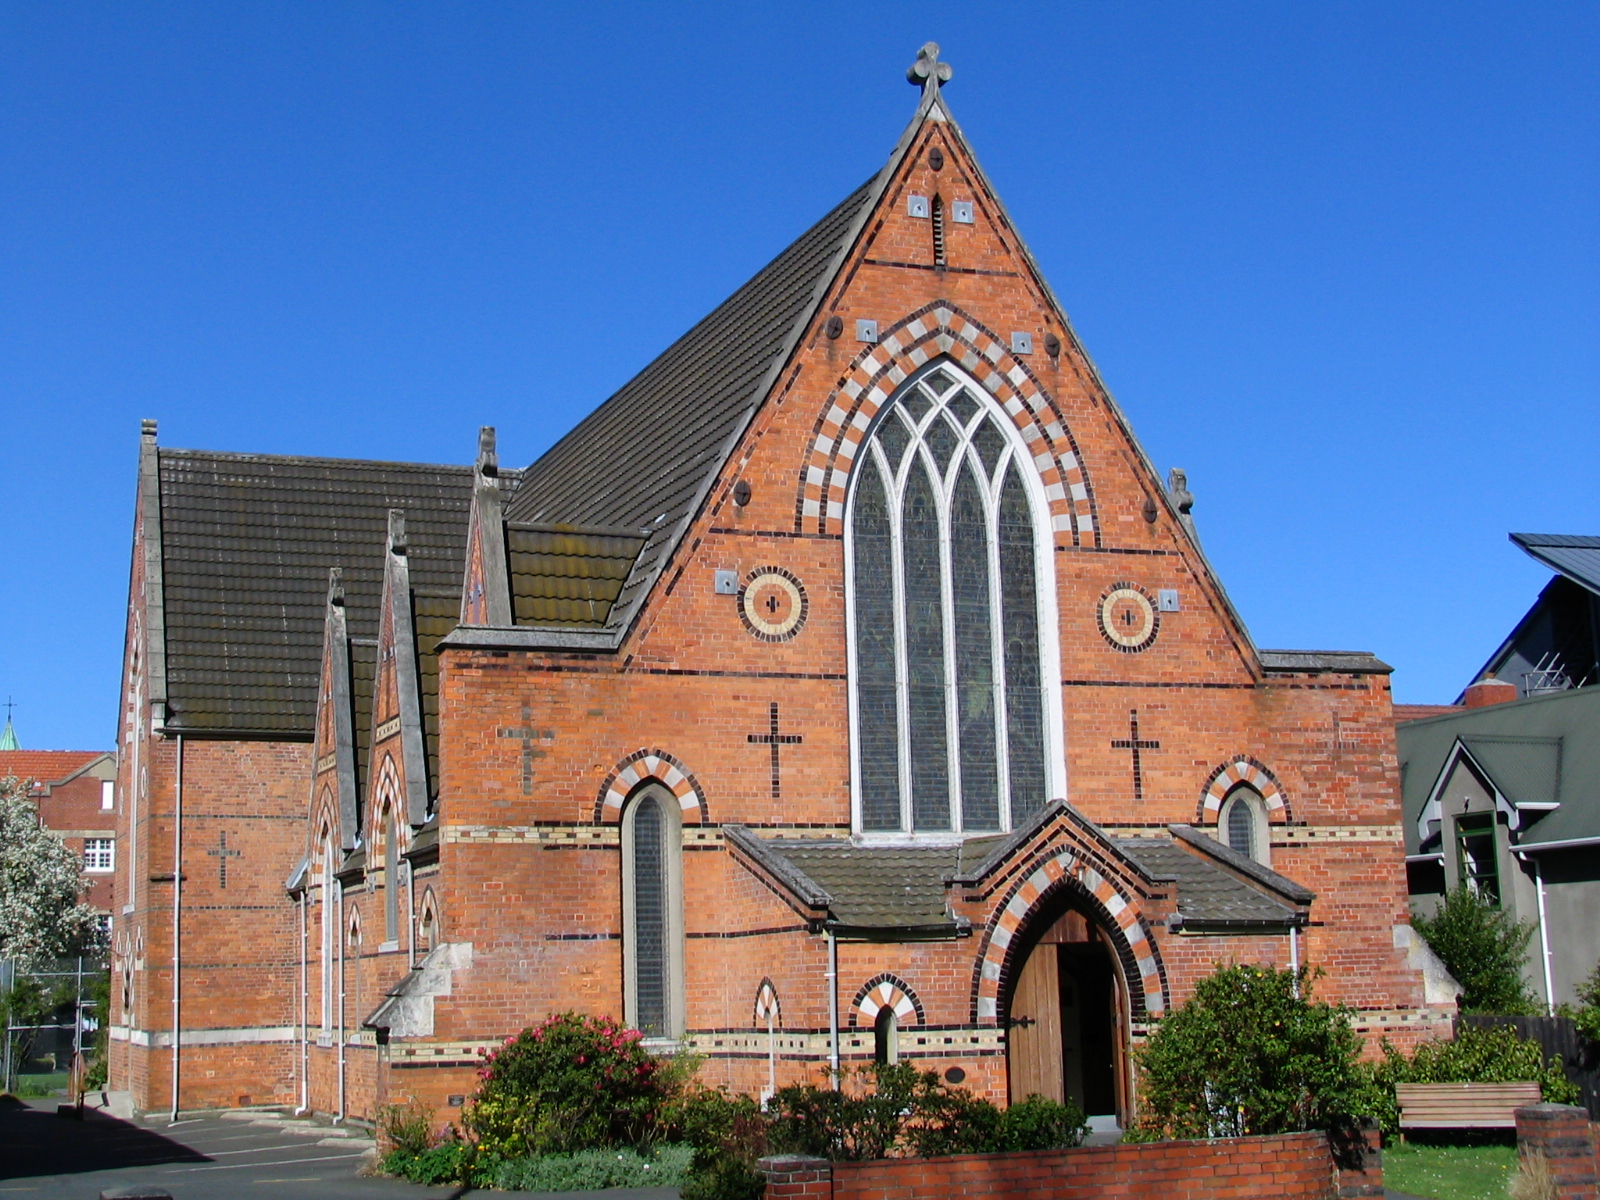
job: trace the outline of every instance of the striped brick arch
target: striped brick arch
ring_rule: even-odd
[[[989,391],[1021,433],[1045,485],[1053,532],[1062,544],[1098,546],[1100,537],[1092,488],[1075,441],[1059,408],[1021,358],[1014,356],[1000,338],[948,301],[937,301],[913,313],[882,333],[878,344],[864,348],[841,379],[819,417],[800,473],[794,531],[840,535],[851,469],[871,423],[901,384],[920,368],[942,358],[960,365]]]
[[[1254,758],[1241,756],[1226,762],[1216,768],[1207,779],[1197,810],[1197,824],[1214,824],[1218,820],[1221,807],[1228,793],[1241,783],[1250,785],[1261,795],[1265,803],[1268,822],[1286,823],[1292,821],[1292,813],[1285,790],[1270,770]]]
[[[753,1013],[755,1025],[765,1025],[769,1020],[775,1025],[782,1025],[781,1005],[775,987],[770,978],[763,978],[758,988]]]
[[[882,973],[870,980],[858,991],[851,1005],[849,1020],[850,1026],[873,1025],[883,1008],[892,1009],[900,1026],[926,1023],[922,1003],[907,983],[892,974]]]
[[[685,821],[694,814],[700,824],[709,824],[709,809],[703,789],[693,774],[675,757],[659,749],[639,750],[624,759],[606,776],[599,789],[594,806],[593,819],[595,823],[619,820],[625,800],[641,784],[651,780],[661,783],[677,798]]]
[[[1001,985],[1018,966],[1011,953],[1012,944],[1032,913],[1062,890],[1070,890],[1088,905],[1101,925],[1110,933],[1130,989],[1131,1016],[1135,1021],[1165,1013],[1167,1006],[1165,971],[1140,914],[1139,905],[1083,855],[1069,848],[1049,852],[1028,875],[1013,885],[988,922],[975,988],[974,1020],[985,1024],[998,1022]]]

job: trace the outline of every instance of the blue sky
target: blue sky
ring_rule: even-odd
[[[3,2],[0,18],[0,697],[13,696],[25,747],[98,747],[113,743],[139,419],[158,417],[164,445],[245,451],[468,462],[480,422],[499,426],[504,460],[527,462],[883,162],[915,104],[902,75],[923,40],[938,39],[955,70],[949,103],[1157,465],[1187,468],[1203,542],[1261,646],[1370,649],[1395,665],[1399,700],[1451,700],[1549,577],[1505,540],[1508,531],[1600,533],[1600,71],[1600,5],[1451,3],[914,5],[78,4]]]

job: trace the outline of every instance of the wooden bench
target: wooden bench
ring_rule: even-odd
[[[1396,1091],[1402,1131],[1424,1129],[1515,1129],[1515,1108],[1541,1102],[1541,1088],[1537,1082],[1513,1082],[1509,1083],[1397,1083]]]

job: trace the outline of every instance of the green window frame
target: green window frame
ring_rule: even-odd
[[[1496,822],[1494,813],[1465,814],[1456,818],[1455,824],[1457,859],[1460,880],[1488,902],[1497,906],[1501,903],[1501,889],[1496,840]]]

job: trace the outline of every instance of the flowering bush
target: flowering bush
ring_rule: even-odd
[[[661,1138],[660,1117],[665,1103],[683,1087],[688,1066],[652,1056],[640,1045],[641,1035],[609,1017],[592,1017],[566,1011],[516,1035],[488,1057],[479,1073],[481,1083],[463,1119],[483,1152],[505,1159],[619,1147],[648,1148]]]

